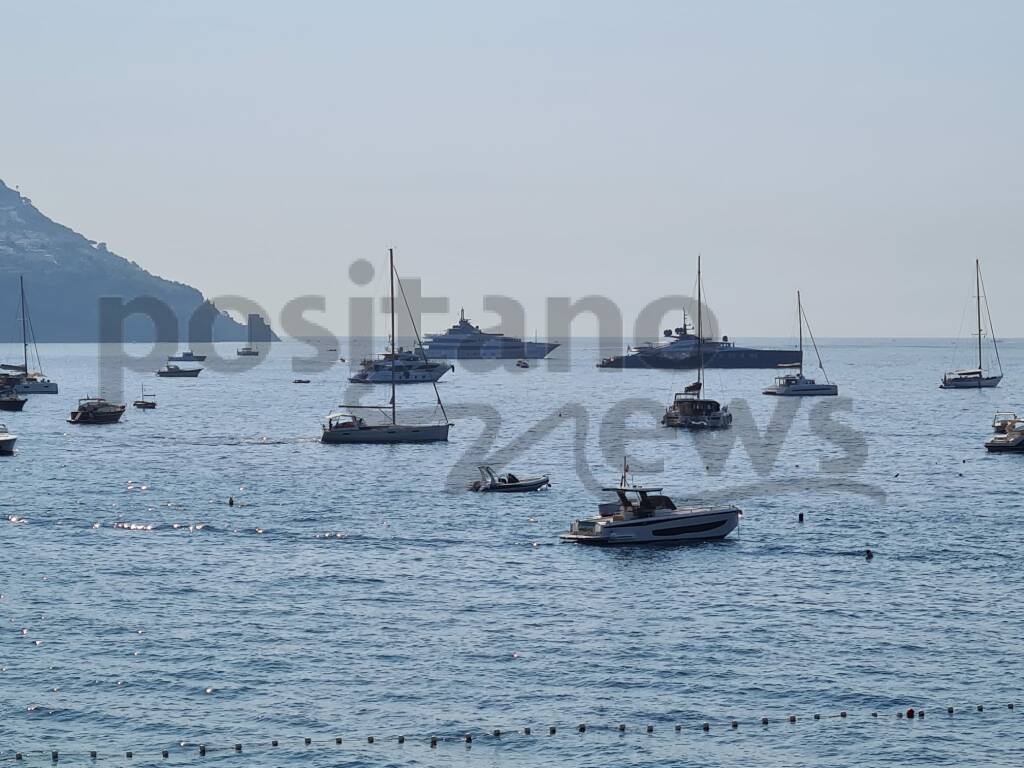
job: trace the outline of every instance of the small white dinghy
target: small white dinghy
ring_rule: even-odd
[[[0,424],[0,455],[13,455],[15,444],[17,440],[17,436],[11,433],[10,434],[5,424]]]
[[[598,505],[599,516],[573,521],[568,532],[559,536],[564,541],[585,544],[636,544],[667,543],[721,539],[737,528],[742,511],[733,505],[684,508],[678,509],[669,497],[661,494],[662,488],[626,484],[628,466],[624,466],[624,470],[619,486],[602,489],[617,494],[619,500]]]

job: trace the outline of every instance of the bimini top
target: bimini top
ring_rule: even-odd
[[[608,492],[625,492],[648,493],[657,493],[663,491],[662,487],[627,486],[620,486],[603,487],[602,490]]]

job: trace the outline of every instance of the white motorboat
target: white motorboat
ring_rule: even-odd
[[[986,449],[990,452],[1024,452],[1024,420],[1016,420],[1008,424],[1004,433],[994,435],[985,444]]]
[[[523,369],[529,369],[530,366],[527,360],[523,359],[519,359],[516,363],[516,367]]]
[[[170,362],[203,362],[207,359],[207,355],[195,354],[192,350],[187,350],[177,355],[168,356],[167,360]]]
[[[976,297],[977,353],[977,366],[973,368],[956,370],[944,374],[940,389],[969,389],[994,388],[999,384],[1003,376],[997,341],[992,326],[991,315],[980,270],[980,260],[976,259]],[[982,303],[983,299],[989,328],[992,338],[993,349],[999,373],[986,373],[983,357],[983,338],[985,334],[982,319]]]
[[[236,350],[236,355],[240,357],[254,357],[259,356],[259,351],[253,347],[249,346],[245,346]]]
[[[450,425],[435,382],[431,381],[443,419],[442,423],[427,425],[406,425],[397,423],[396,388],[398,371],[392,365],[388,373],[391,386],[391,398],[389,407],[379,406],[341,405],[342,411],[329,414],[322,428],[321,442],[335,444],[380,443],[415,443],[447,441]],[[389,249],[391,328],[390,338],[395,340],[395,285],[396,271],[394,266],[393,249]],[[376,410],[390,417],[390,424],[370,424],[357,414],[356,411]],[[420,344],[419,333],[410,310],[410,316],[418,345]]]
[[[376,359],[363,360],[358,371],[349,378],[351,383],[390,384],[393,379],[396,384],[423,383],[437,382],[453,367],[446,361],[441,362],[428,360],[421,347],[408,351],[399,346],[397,352],[387,352]]]
[[[16,435],[10,433],[5,424],[0,424],[0,455],[10,455],[14,453],[14,450],[17,439]]]
[[[13,388],[16,394],[58,394],[58,385],[44,376],[41,372],[30,371],[28,349],[30,332],[35,343],[34,335],[31,331],[31,326],[24,286],[24,278],[20,277],[20,316],[22,329],[23,362],[19,364],[6,364],[0,365],[0,369],[12,372],[18,376],[18,380],[14,384]],[[36,362],[40,364],[38,352],[38,346],[34,343]]]
[[[716,400],[703,397],[704,377],[704,364],[703,301],[703,294],[700,256],[698,256],[697,285],[698,320],[697,324],[696,349],[698,378],[696,382],[686,386],[683,392],[675,393],[672,403],[668,406],[662,420],[663,426],[695,430],[730,428],[733,417],[727,406],[723,406]]]
[[[156,371],[156,375],[165,378],[194,378],[199,376],[203,368],[183,368],[168,362],[163,369]]]
[[[800,291],[797,290],[800,362],[794,365],[784,365],[779,367],[790,368],[797,367],[797,372],[776,377],[774,384],[763,390],[763,394],[781,396],[838,396],[838,385],[829,381],[824,369],[820,354],[811,330],[803,311]],[[825,378],[825,383],[820,383],[813,379],[805,377],[803,371],[803,330],[805,323],[822,373]]]
[[[993,418],[992,426],[994,432],[1000,434],[1005,433],[1011,424],[1020,420],[1015,412],[997,412]]]
[[[549,477],[546,475],[521,478],[510,472],[497,475],[490,466],[482,465],[478,467],[482,479],[476,481],[470,486],[471,490],[479,492],[529,492],[539,490],[550,485]]]
[[[670,498],[661,494],[662,488],[627,484],[627,465],[618,486],[602,489],[617,494],[617,501],[598,504],[598,516],[573,521],[568,532],[560,535],[561,540],[584,544],[643,544],[699,541],[721,539],[729,535],[738,525],[742,511],[733,505],[677,508]]]

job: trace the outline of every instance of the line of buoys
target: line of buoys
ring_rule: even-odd
[[[464,732],[459,736],[441,736],[433,735],[429,737],[429,747],[436,748],[440,742],[461,741],[468,745],[472,744],[477,735],[472,732]],[[626,723],[620,722],[614,725],[593,726],[581,721],[575,728],[580,735],[594,729],[616,731],[620,734],[626,733],[629,729]],[[532,729],[528,726],[521,729],[511,729],[493,728],[490,733],[484,730],[483,734],[499,741],[509,734],[532,735]],[[925,720],[925,712],[923,708],[909,707],[904,710],[896,710],[895,715],[898,720]],[[198,744],[198,754],[205,757],[209,752],[231,747],[209,747],[205,744]],[[741,719],[733,718],[726,721],[731,729],[739,731]],[[846,709],[825,718],[847,719],[850,715]],[[55,764],[59,762],[61,756],[59,750],[51,750],[50,761]],[[699,729],[706,733],[711,730],[711,721],[702,721]],[[656,729],[654,723],[648,723],[642,729],[647,734],[653,734]],[[403,734],[391,738],[398,744],[405,744],[408,738]],[[791,725],[799,722],[796,714],[790,714],[785,718]],[[233,743],[233,752],[243,753],[243,743]],[[26,753],[18,752],[13,755],[14,761],[24,761]],[[92,761],[98,760],[98,750],[89,750],[88,755]],[[160,754],[163,759],[170,758],[170,750],[162,747]],[[772,722],[768,716],[762,716],[759,724],[767,726]],[[684,729],[684,724],[676,723],[673,731],[680,734]],[[558,727],[552,725],[547,728],[550,736],[556,735]],[[953,716],[957,710],[952,706],[946,706],[946,713]],[[123,753],[126,759],[134,759],[134,751],[130,750]],[[366,744],[375,744],[378,740],[373,736],[367,736]],[[309,747],[313,742],[312,737],[303,737],[303,743]],[[1016,711],[1015,703],[1011,702],[1006,704],[1007,711]],[[985,711],[985,705],[977,704],[974,709],[980,713]],[[334,743],[340,746],[343,742],[342,736],[335,736]],[[278,747],[280,742],[277,738],[269,742],[271,747]],[[813,719],[817,721],[824,719],[820,713],[813,713]],[[878,711],[870,711],[870,717],[878,719]],[[179,746],[186,747],[186,742],[179,742]]]

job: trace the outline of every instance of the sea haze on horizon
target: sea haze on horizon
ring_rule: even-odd
[[[707,291],[727,327],[777,336],[788,333],[794,291],[802,288],[816,331],[825,336],[952,336],[961,305],[973,288],[972,261],[981,257],[998,330],[1024,336],[1015,290],[1024,282],[1024,152],[1024,100],[1019,99],[1024,3],[1008,2],[721,3],[649,2],[641,8],[610,2],[479,4],[465,0],[427,4],[186,2],[158,4],[111,0],[102,4],[69,4],[57,15],[37,3],[10,4],[0,28],[0,54],[10,118],[0,122],[0,145],[11,147],[0,174],[60,221],[161,275],[197,286],[207,294],[252,296],[274,316],[297,295],[349,296],[348,264],[365,257],[384,273],[387,246],[396,246],[401,274],[423,277],[425,294],[451,296],[451,317],[491,292],[522,298],[528,317],[541,317],[544,296],[607,295],[631,318],[651,296],[691,292],[697,253],[704,253]],[[348,332],[345,302],[331,300],[325,326]]]

